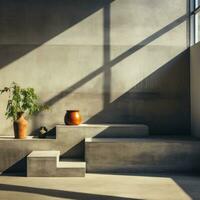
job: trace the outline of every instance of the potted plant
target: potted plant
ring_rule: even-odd
[[[13,122],[13,123],[15,138],[22,139],[26,138],[27,132],[28,122],[25,118],[25,117],[30,116],[40,111],[47,109],[48,107],[39,103],[39,100],[37,95],[36,94],[34,89],[29,87],[27,88],[22,88],[17,84],[14,81],[10,87],[5,87],[4,89],[0,90],[0,94],[7,93],[9,93],[8,101],[5,114],[7,118],[11,118]]]

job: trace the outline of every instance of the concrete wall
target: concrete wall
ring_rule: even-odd
[[[84,120],[94,123],[141,123],[149,125],[152,134],[188,134],[190,130],[189,64],[188,41],[188,20],[186,16],[188,9],[188,0],[91,0],[47,0],[19,0],[0,0],[0,89],[14,81],[25,87],[29,86],[34,87],[41,97],[41,101],[46,102],[51,106],[51,112],[42,113],[32,119],[29,129],[29,133],[44,124],[50,128],[58,123],[62,123],[64,114],[66,109],[80,109]],[[4,114],[6,103],[6,96],[0,96],[0,135],[13,135],[11,122],[5,119]]]
[[[191,73],[191,128],[192,134],[198,137],[200,137],[200,97],[199,87],[200,85],[200,80],[199,76],[200,72],[200,61],[199,57],[200,49],[200,43],[197,43],[197,44],[191,47],[190,52],[191,57],[190,61]]]

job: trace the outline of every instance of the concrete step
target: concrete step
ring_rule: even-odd
[[[56,128],[56,138],[59,142],[61,145],[64,141],[65,143],[65,149],[64,153],[62,152],[63,157],[72,157],[70,158],[84,157],[84,142],[85,138],[89,137],[100,138],[122,138],[126,137],[127,138],[144,137],[149,135],[149,131],[148,126],[141,124],[82,124],[77,126],[67,125],[57,125]]]
[[[66,159],[65,160],[59,161],[57,165],[57,174],[60,176],[65,176],[67,173],[67,177],[83,177],[85,176],[86,168],[86,163],[82,161],[75,160],[69,159],[71,160]]]
[[[27,158],[27,176],[30,177],[81,177],[85,176],[86,166],[85,162],[83,162],[75,160],[65,160],[59,161],[60,152],[58,151],[34,151],[28,155]]]
[[[163,138],[137,138],[133,139],[127,138],[122,139],[118,138],[87,138],[85,141],[85,148],[86,170],[88,172],[100,173],[113,172],[127,173],[132,172],[148,173],[159,172],[200,172],[200,141],[190,140],[175,139]]]
[[[54,176],[55,174],[56,168],[60,153],[59,151],[32,151],[27,157],[27,176],[32,177],[37,176],[35,177],[45,176],[43,177]]]

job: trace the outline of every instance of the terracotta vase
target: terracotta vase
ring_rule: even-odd
[[[27,135],[28,121],[24,118],[23,113],[19,113],[18,115],[18,119],[15,121],[14,122],[14,130],[15,138],[18,139],[25,139]]]
[[[78,125],[80,124],[82,120],[79,110],[67,110],[64,118],[64,121],[66,125]]]

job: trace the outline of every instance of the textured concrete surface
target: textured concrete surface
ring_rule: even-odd
[[[59,125],[56,129],[56,138],[47,139],[43,139],[28,137],[28,139],[22,140],[15,139],[11,137],[5,136],[0,138],[0,172],[9,171],[26,171],[26,159],[25,157],[33,151],[46,150],[55,150],[60,151],[62,157],[67,158],[84,158],[84,141],[85,137],[89,137],[110,135],[113,137],[118,137],[123,135],[129,137],[133,137],[142,135],[143,136],[148,135],[148,127],[144,125],[83,125],[74,127],[72,126],[67,127],[64,125]]]
[[[141,124],[79,124],[81,125],[76,126],[78,125],[72,126],[73,125],[68,126],[64,125],[57,125],[56,127],[57,137],[59,137],[60,133],[65,132],[66,136],[68,133],[70,138],[72,135],[70,134],[79,135],[83,138],[88,137],[107,138],[127,138],[144,137],[149,135],[149,129],[147,125]]]
[[[56,136],[61,142],[65,137],[68,141],[71,140],[74,142],[77,140],[76,145],[87,137],[104,138],[130,138],[145,137],[149,136],[149,130],[148,126],[141,124],[80,124],[82,125],[75,126],[57,125],[56,128]]]
[[[95,124],[91,125],[86,124],[78,126],[73,126],[57,125],[56,128],[56,134],[57,139],[61,145],[66,147],[61,151],[62,157],[84,157],[84,142],[85,138],[89,137],[106,138],[121,138],[125,137],[126,138],[144,137],[149,135],[149,130],[147,126],[146,125],[134,124],[109,124],[105,125]]]
[[[58,160],[59,160],[60,152],[58,151],[32,151],[27,157],[27,176],[34,177],[40,177],[47,176],[45,177],[51,176],[55,176],[56,169]]]
[[[64,199],[87,200],[103,200],[101,199],[110,200],[157,200],[196,200],[200,199],[200,193],[199,189],[200,185],[200,177],[191,176],[165,175],[164,177],[160,174],[142,176],[134,175],[109,175],[87,174],[85,178],[34,178],[3,176],[0,177],[0,199],[5,200],[60,200]]]
[[[191,124],[192,134],[198,137],[200,137],[200,103],[199,105],[200,99],[200,94],[199,90],[200,80],[199,76],[200,70],[199,64],[200,62],[199,56],[200,48],[200,43],[197,43],[197,44],[191,47],[190,50],[191,59],[190,59],[191,77]]]
[[[85,157],[87,168],[87,172],[91,173],[92,172],[144,172],[195,172],[193,171],[199,172],[200,168],[200,141],[195,141],[175,139],[152,139],[148,138],[142,139],[108,139],[100,138],[96,139],[95,138],[91,139],[86,139],[85,146]]]
[[[0,0],[0,88],[14,81],[25,87],[29,86],[34,87],[41,97],[41,101],[46,102],[51,106],[51,112],[45,112],[38,115],[30,121],[29,133],[44,124],[50,128],[63,121],[65,110],[70,109],[80,109],[84,121],[90,120],[94,123],[139,123],[148,124],[152,134],[186,134],[190,132],[189,55],[186,50],[188,46],[188,20],[187,16],[189,0],[145,0],[83,0],[65,0],[61,1],[49,0],[47,5],[46,0],[37,1],[33,0]],[[6,107],[6,96],[0,96],[0,119],[1,123],[0,130],[0,135],[13,135],[12,123],[5,119],[3,112]]]
[[[60,161],[60,152],[58,151],[54,151],[50,150],[52,151],[34,151],[30,153],[27,157],[27,176],[30,177],[84,177],[85,175],[86,170],[86,166],[85,162],[82,161],[72,160],[69,161],[65,160]]]

